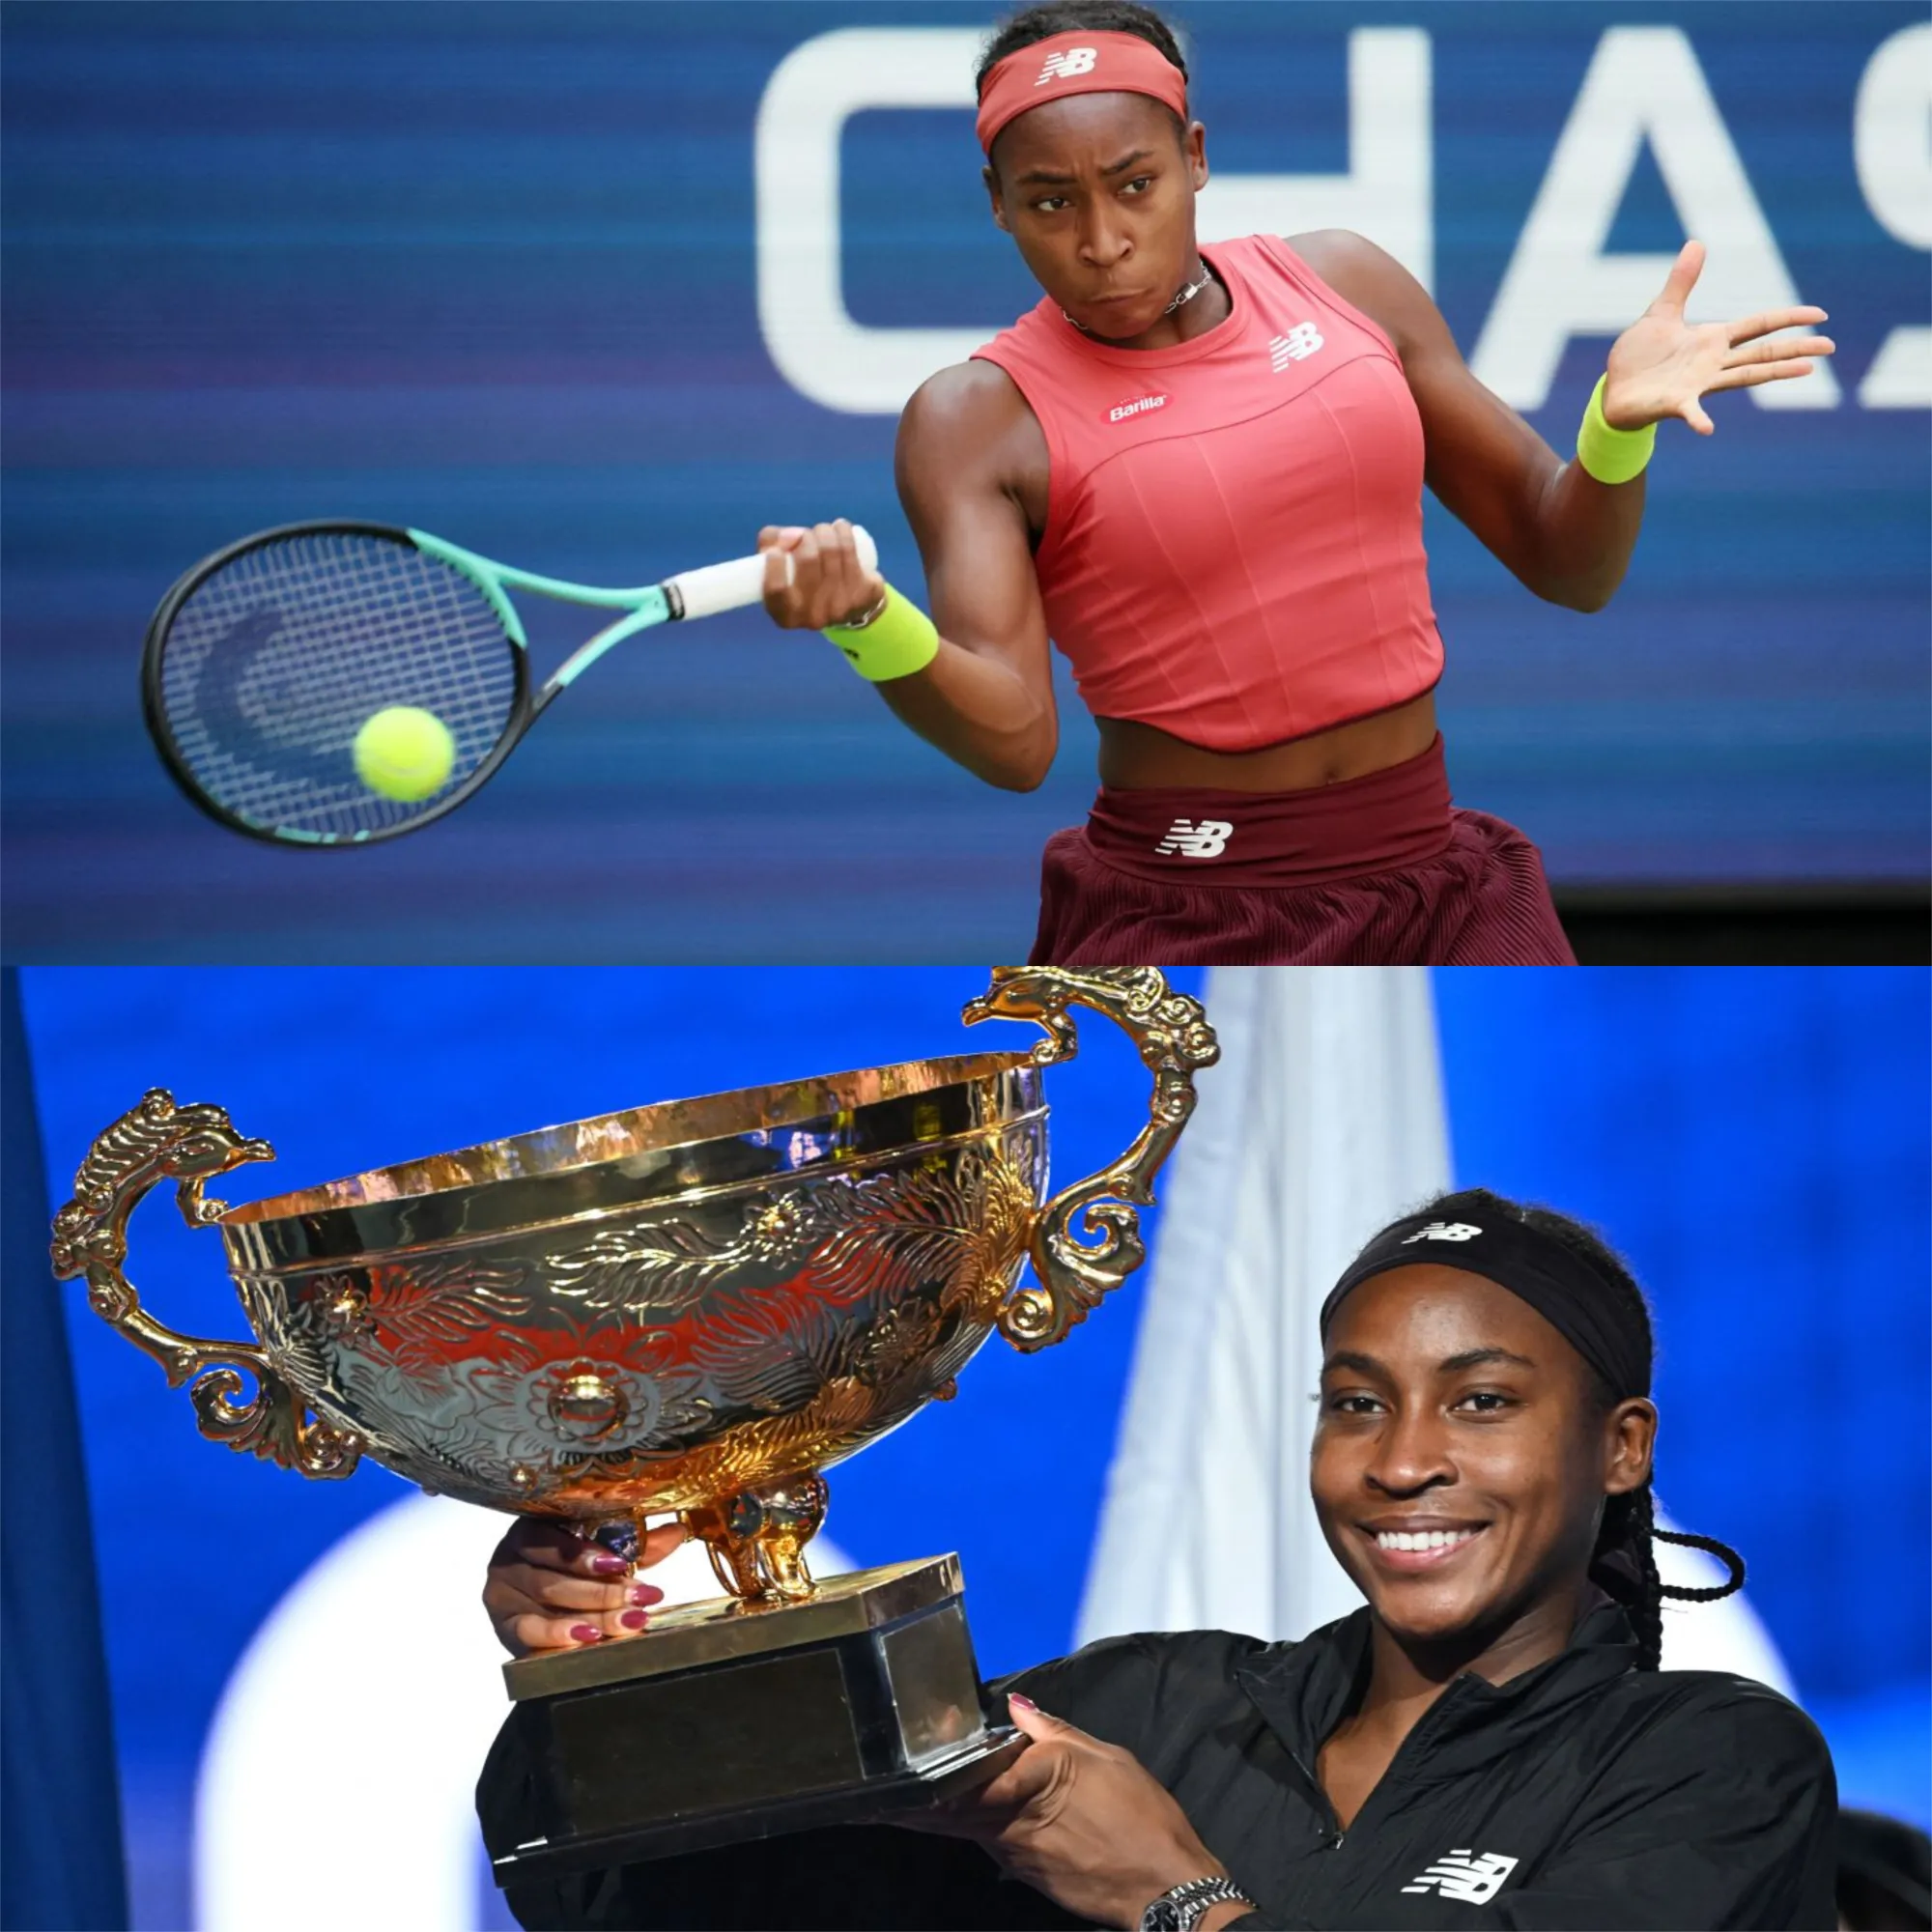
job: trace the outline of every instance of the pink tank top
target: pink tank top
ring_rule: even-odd
[[[1011,376],[1041,424],[1050,457],[1048,521],[1035,560],[1050,635],[1069,660],[1082,698],[1095,715],[1149,724],[1208,750],[1236,753],[1321,731],[1407,701],[1435,685],[1443,658],[1428,587],[1422,536],[1423,428],[1398,358],[1384,331],[1340,298],[1276,237],[1254,237],[1202,250],[1232,295],[1232,315],[1208,333],[1169,349],[1136,352],[1096,343],[1066,322],[1049,298],[977,353]]]

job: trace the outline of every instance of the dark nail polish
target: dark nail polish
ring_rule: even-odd
[[[623,1558],[613,1553],[605,1552],[593,1557],[590,1567],[595,1574],[602,1576],[615,1576],[627,1573],[630,1566]]]
[[[569,1634],[574,1640],[584,1643],[600,1641],[605,1634],[594,1625],[581,1624],[570,1628]]]
[[[644,1582],[632,1584],[627,1593],[629,1602],[637,1605],[649,1605],[661,1602],[665,1593],[659,1586]]]
[[[1009,1695],[1009,1705],[1030,1712],[1037,1711],[1038,1707],[1029,1698],[1021,1693],[1013,1692]]]
[[[648,1620],[646,1611],[640,1608],[626,1610],[620,1614],[618,1621],[623,1627],[635,1631],[643,1629]]]

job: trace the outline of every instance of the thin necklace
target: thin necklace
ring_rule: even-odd
[[[1213,272],[1202,257],[1199,278],[1188,282],[1179,289],[1161,312],[1160,319],[1164,319],[1191,300],[1213,281]],[[1080,331],[1100,340],[1106,340],[1082,324],[1062,308],[1063,318]]]

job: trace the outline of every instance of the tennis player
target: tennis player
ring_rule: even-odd
[[[1044,292],[1039,303],[966,363],[930,378],[903,412],[895,455],[899,496],[923,554],[932,617],[858,567],[844,525],[763,531],[760,546],[793,553],[793,582],[772,563],[766,605],[781,625],[826,629],[907,725],[989,783],[1024,791],[1041,782],[1058,747],[1048,637],[1064,651],[1099,729],[1100,790],[1085,826],[1056,834],[1045,850],[1037,963],[1517,963],[1571,961],[1535,846],[1511,825],[1452,805],[1432,696],[1443,667],[1421,538],[1424,483],[1534,595],[1579,611],[1601,610],[1622,580],[1637,536],[1656,423],[1675,415],[1708,435],[1707,394],[1805,376],[1831,341],[1773,334],[1824,320],[1814,306],[1693,327],[1684,317],[1705,252],[1687,242],[1655,303],[1614,343],[1567,463],[1467,369],[1435,305],[1412,276],[1370,240],[1340,230],[1199,245],[1195,198],[1209,177],[1202,124],[1188,119],[1186,64],[1155,14],[1122,0],[1060,0],[1020,13],[994,35],[980,67],[978,127],[992,212]]]
[[[1827,1747],[1805,1715],[1768,1687],[1725,1673],[1660,1669],[1662,1598],[1721,1598],[1743,1582],[1743,1562],[1719,1542],[1658,1531],[1653,1519],[1652,1331],[1643,1294],[1623,1263],[1595,1233],[1563,1216],[1474,1189],[1441,1197],[1379,1233],[1342,1275],[1320,1314],[1325,1359],[1308,1481],[1324,1538],[1366,1604],[1296,1643],[1213,1632],[1146,1634],[1104,1641],[994,1686],[994,1700],[1034,1742],[992,1784],[902,1829],[879,1825],[815,1832],[510,1889],[522,1923],[554,1927],[1124,1927],[1152,1932],[1281,1928],[1831,1928],[1836,1788]],[[626,1585],[598,1577],[609,1554],[550,1525],[521,1524],[497,1552],[484,1602],[513,1652],[624,1634]],[[504,1851],[537,1833],[517,1734],[504,1729],[477,1794],[487,1841]],[[1658,1537],[1713,1550],[1731,1570],[1723,1586],[1691,1591],[1660,1584],[1651,1546]]]

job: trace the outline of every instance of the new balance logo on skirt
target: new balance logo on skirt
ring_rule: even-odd
[[[1291,360],[1299,361],[1324,347],[1324,339],[1314,323],[1306,322],[1293,326],[1288,333],[1272,338],[1268,346],[1274,373],[1280,373]]]
[[[1401,1888],[1405,1893],[1426,1892],[1435,1888],[1441,1896],[1471,1904],[1484,1904],[1493,1897],[1520,1861],[1503,1855],[1486,1854],[1473,1858],[1467,1849],[1457,1849],[1431,1865],[1416,1880]]]
[[[1039,87],[1055,79],[1080,75],[1094,71],[1097,58],[1097,49],[1090,46],[1067,48],[1048,56],[1035,84]]]
[[[1168,400],[1166,393],[1145,395],[1117,405],[1108,412],[1107,420],[1111,422],[1119,422],[1151,411],[1156,411],[1164,407]]]
[[[1197,822],[1178,818],[1154,849],[1157,855],[1176,854],[1195,859],[1218,857],[1225,849],[1234,828],[1231,822],[1205,820]]]

